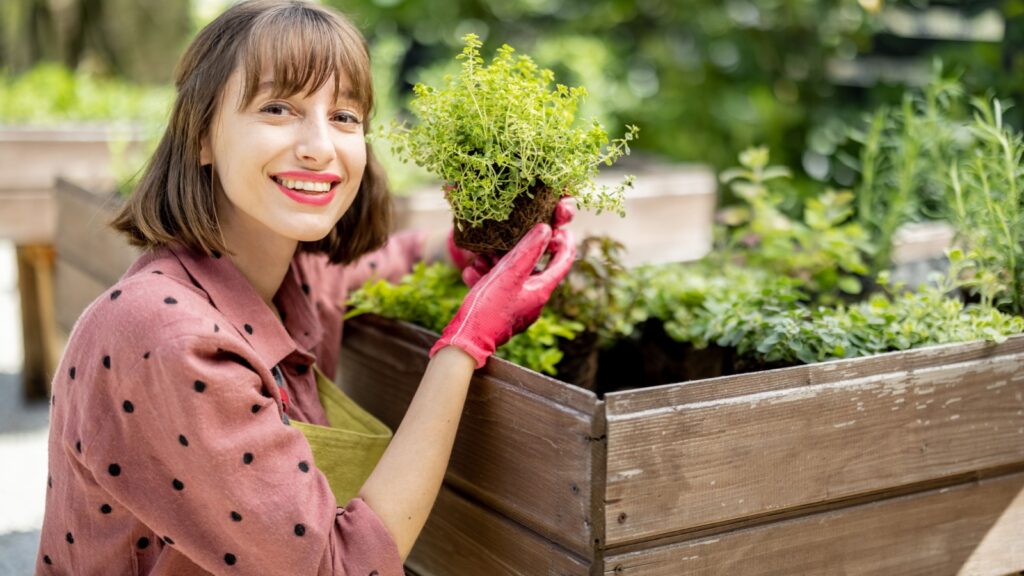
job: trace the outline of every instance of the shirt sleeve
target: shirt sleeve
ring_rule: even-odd
[[[380,519],[361,499],[339,509],[325,477],[314,465],[310,447],[299,430],[284,423],[273,398],[263,387],[263,379],[245,358],[245,347],[222,331],[218,334],[182,334],[164,341],[143,358],[109,378],[107,391],[95,396],[107,405],[91,406],[90,414],[103,414],[104,421],[84,451],[86,464],[99,485],[160,536],[163,541],[212,574],[257,573],[262,574],[403,575],[402,563],[394,541]]]
[[[345,280],[344,284],[346,293],[358,288],[371,278],[379,278],[394,282],[410,272],[415,264],[422,260],[427,234],[426,230],[406,230],[391,235],[385,246],[362,257],[345,268]]]

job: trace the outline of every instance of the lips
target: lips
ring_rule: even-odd
[[[337,182],[316,182],[309,180],[298,180],[276,176],[271,178],[279,190],[294,201],[307,205],[320,206],[330,203],[336,192]],[[306,190],[307,187],[319,189]],[[321,190],[326,186],[326,191]]]

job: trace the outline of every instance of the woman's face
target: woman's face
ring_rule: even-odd
[[[235,250],[250,246],[266,246],[278,240],[291,242],[320,240],[329,233],[352,203],[358,191],[366,162],[366,147],[363,128],[363,111],[356,101],[347,97],[347,78],[340,81],[339,99],[335,101],[333,77],[316,92],[307,96],[305,90],[286,98],[271,98],[273,79],[263,73],[259,91],[249,104],[239,110],[243,87],[242,73],[236,69],[226,85],[209,133],[203,141],[201,163],[212,165],[221,185],[217,193],[218,220],[230,249]]]

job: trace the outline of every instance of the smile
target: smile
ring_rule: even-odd
[[[271,178],[279,189],[286,195],[297,202],[305,204],[319,206],[327,204],[333,199],[336,182],[303,180],[276,176]]]

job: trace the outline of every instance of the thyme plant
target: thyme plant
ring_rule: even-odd
[[[427,169],[445,181],[446,196],[459,225],[479,226],[486,221],[503,221],[509,218],[515,199],[525,194],[533,197],[535,187],[542,186],[576,198],[579,205],[599,213],[606,210],[624,215],[623,201],[625,188],[633,184],[630,176],[616,187],[595,187],[593,181],[600,165],[609,165],[630,151],[628,143],[635,138],[639,128],[629,125],[623,137],[611,141],[605,129],[595,120],[584,126],[577,125],[576,108],[587,93],[583,87],[570,88],[560,84],[551,89],[554,78],[552,71],[539,68],[529,56],[515,54],[514,48],[504,44],[488,66],[478,51],[482,45],[475,33],[463,36],[465,46],[457,58],[462,63],[458,76],[446,76],[440,89],[417,83],[410,108],[420,122],[411,128],[395,122],[387,134],[394,154]]]

